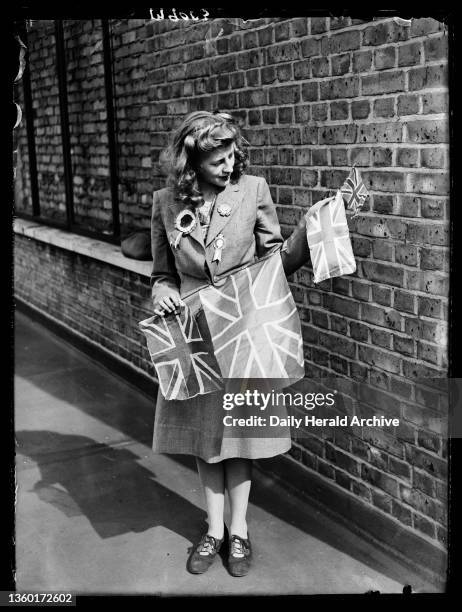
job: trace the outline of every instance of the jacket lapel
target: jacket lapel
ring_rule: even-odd
[[[243,193],[238,184],[231,184],[230,182],[222,192],[218,194],[212,214],[210,225],[208,231],[206,242],[207,247],[224,228],[238,207],[243,197]],[[230,213],[227,217],[219,213],[219,208],[226,206],[230,208]]]

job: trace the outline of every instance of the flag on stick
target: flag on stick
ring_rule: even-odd
[[[356,270],[356,264],[352,249],[346,217],[344,204],[342,198],[341,192],[337,191],[336,196],[325,199],[313,205],[305,215],[306,223],[306,233],[313,269],[315,283],[319,283],[325,279],[352,273]]]
[[[343,184],[340,190],[345,201],[347,208],[353,210],[355,216],[364,205],[364,203],[369,194],[369,193],[360,175],[359,170],[355,167],[353,167],[349,175]]]
[[[201,335],[200,330],[187,305],[180,313],[164,317],[154,316],[138,323],[139,327],[146,337],[148,349],[158,377],[160,389],[164,397],[169,400],[182,400],[191,398],[197,395],[209,393],[223,387],[221,372],[211,349]]]
[[[278,379],[291,379],[288,385],[304,376],[304,361],[300,319],[282,265],[280,252],[276,251],[272,255],[230,275],[222,287],[210,286],[200,291],[200,297],[212,340],[214,352],[224,378],[257,379],[267,378]]]

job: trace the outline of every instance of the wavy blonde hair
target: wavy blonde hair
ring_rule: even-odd
[[[160,156],[160,163],[167,176],[167,186],[173,188],[177,197],[185,203],[200,206],[205,202],[199,188],[196,167],[201,154],[234,143],[235,161],[230,181],[235,182],[244,174],[248,164],[248,154],[244,147],[248,143],[243,137],[235,120],[231,115],[217,111],[212,113],[207,111],[196,111],[187,115],[181,124],[173,133],[170,144],[162,152]]]

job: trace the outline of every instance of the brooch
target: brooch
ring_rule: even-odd
[[[186,235],[192,232],[197,224],[197,220],[195,214],[189,209],[183,209],[177,216],[175,222],[175,227],[177,231],[175,238],[170,241],[171,246],[176,249],[182,236],[182,235]]]
[[[225,246],[225,240],[223,234],[219,233],[215,238],[213,244],[215,248],[214,254],[211,262],[216,261],[221,261],[221,257],[222,251]]]
[[[220,204],[217,208],[218,213],[222,216],[226,216],[225,217],[229,216],[231,212],[231,208],[229,205],[225,204]]]

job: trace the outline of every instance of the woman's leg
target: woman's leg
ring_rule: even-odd
[[[197,456],[196,458],[199,476],[204,492],[207,510],[209,528],[207,533],[217,539],[222,539],[224,532],[224,502],[225,482],[223,462],[209,464]]]
[[[239,458],[228,459],[224,461],[225,466],[226,488],[227,488],[230,502],[231,515],[230,534],[237,535],[242,538],[248,538],[246,517],[251,483],[252,464],[252,460]]]

